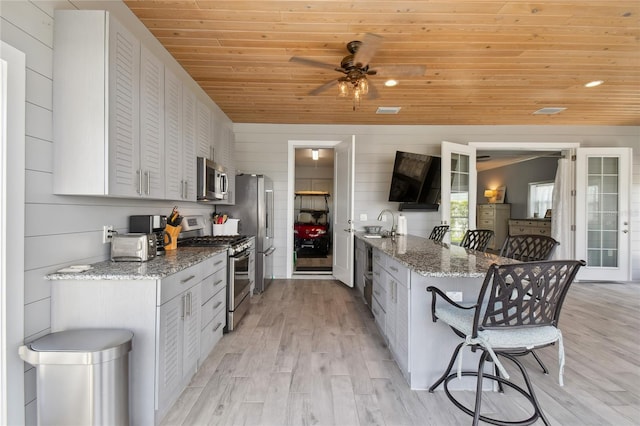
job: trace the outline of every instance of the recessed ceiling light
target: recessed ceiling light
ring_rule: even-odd
[[[402,107],[378,107],[376,111],[376,114],[398,114],[401,108]]]
[[[398,81],[391,79],[389,80],[388,80],[383,84],[388,87],[393,87],[397,85],[398,83]]]
[[[585,87],[590,88],[595,87],[600,85],[605,82],[601,80],[594,80],[596,81],[592,81],[585,84]]]
[[[565,110],[567,109],[564,107],[546,107],[538,110],[533,113],[535,115],[549,115],[556,114]]]

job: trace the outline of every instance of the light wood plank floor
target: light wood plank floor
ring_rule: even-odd
[[[162,423],[166,425],[463,425],[471,424],[471,418],[454,407],[442,392],[411,391],[400,373],[376,327],[371,315],[356,292],[332,280],[276,280],[263,295],[253,298],[251,312],[234,332],[224,336]],[[553,425],[639,425],[640,418],[640,284],[594,284],[574,283],[564,305],[560,325],[565,339],[566,363],[563,388],[558,385],[557,348],[551,347],[537,351],[551,371],[545,377],[530,355],[524,359],[543,409]],[[529,409],[517,392],[508,390],[503,394],[485,391],[483,413],[512,420],[527,417]],[[457,392],[461,401],[473,402],[474,392]]]

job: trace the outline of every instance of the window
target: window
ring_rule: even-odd
[[[547,210],[552,208],[552,197],[554,185],[554,181],[547,181],[545,182],[535,182],[529,183],[528,212],[528,217],[544,217]]]

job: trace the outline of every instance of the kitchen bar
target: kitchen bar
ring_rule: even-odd
[[[431,298],[425,288],[430,285],[438,287],[463,303],[475,303],[482,282],[488,268],[492,263],[509,264],[517,261],[490,254],[432,241],[426,238],[408,235],[374,239],[366,238],[364,233],[356,233],[356,259],[364,259],[368,244],[372,249],[372,294],[370,307],[377,325],[383,335],[402,373],[412,389],[428,389],[444,371],[451,353],[459,341],[443,322],[432,323],[431,310]],[[475,381],[464,377],[462,381],[451,382],[450,389],[475,389]],[[366,289],[364,285],[366,272],[356,267],[356,286],[364,297]],[[477,354],[464,357],[463,368],[477,369]]]

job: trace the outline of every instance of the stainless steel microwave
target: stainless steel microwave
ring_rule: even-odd
[[[226,168],[223,167],[204,157],[197,157],[197,201],[217,201],[227,199],[228,189],[228,182]]]

